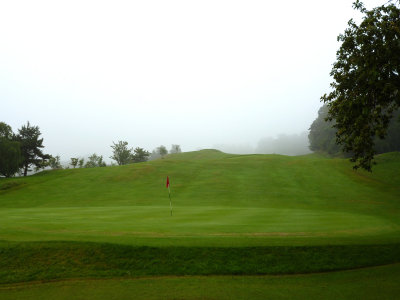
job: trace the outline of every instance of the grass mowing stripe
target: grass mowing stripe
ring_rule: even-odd
[[[308,273],[349,269],[400,262],[400,244],[382,245],[307,246],[299,247],[286,246],[272,247],[241,247],[237,248],[215,247],[137,247],[113,244],[66,242],[27,242],[23,243],[0,243],[0,284],[29,281],[87,277],[101,278],[110,277],[123,277],[173,275],[224,275],[233,274],[240,275]]]

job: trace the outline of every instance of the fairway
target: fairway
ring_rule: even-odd
[[[212,278],[223,286],[242,280],[244,289],[254,285],[259,286],[261,296],[269,294],[260,286],[274,282],[274,277],[252,278],[247,275],[311,273],[325,271],[333,271],[400,263],[400,153],[388,153],[377,157],[378,164],[373,173],[352,170],[351,165],[347,160],[326,158],[314,154],[295,157],[276,155],[230,155],[212,149],[171,155],[151,162],[114,167],[47,171],[25,178],[0,179],[0,282],[7,297],[28,291],[34,295],[36,290],[45,293],[65,284],[60,282],[30,289],[24,287],[7,290],[14,283],[44,280],[81,278],[82,281],[66,284],[65,295],[72,295],[74,285],[83,285],[90,289],[98,289],[96,281],[85,282],[83,278],[140,278],[144,276],[219,275],[241,275],[237,278]],[[169,280],[178,280],[186,289],[196,281],[208,286],[213,285],[202,277],[195,279],[168,279],[155,277],[151,279],[167,288]],[[99,283],[105,288],[113,289],[120,285],[136,287],[147,280],[125,281],[119,280]],[[166,176],[170,178],[173,215],[170,215],[168,191],[165,187]],[[324,278],[317,275],[292,280],[312,282],[313,278]],[[398,265],[384,272],[399,272]],[[282,277],[283,283],[288,284],[291,277]],[[190,291],[190,295],[206,296]]]

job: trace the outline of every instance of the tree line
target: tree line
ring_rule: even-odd
[[[344,149],[343,145],[338,144],[337,141],[338,130],[335,126],[335,120],[327,120],[329,111],[329,107],[325,104],[318,110],[318,116],[311,125],[309,129],[309,146],[311,151],[327,154],[331,156],[341,156],[350,157],[354,155],[351,151],[347,152]],[[387,128],[387,133],[384,139],[375,136],[373,139],[373,149],[375,154],[378,154],[395,151],[400,151],[400,110],[393,112],[393,117],[390,121]]]
[[[14,134],[10,125],[0,121],[0,176],[11,177],[18,173],[26,177],[30,171],[38,171],[45,168],[58,169],[64,168],[59,155],[55,156],[43,153],[42,149],[44,148],[43,141],[40,130],[38,126],[33,126],[28,122],[24,125]],[[173,144],[169,152],[164,145],[162,145],[153,150],[152,153],[140,147],[132,148],[128,148],[128,142],[124,141],[119,141],[111,146],[113,155],[110,158],[114,160],[117,165],[144,162],[150,159],[162,158],[169,153],[181,153],[180,145]],[[102,155],[94,153],[86,159],[77,157],[70,158],[68,167],[77,168],[107,167]]]

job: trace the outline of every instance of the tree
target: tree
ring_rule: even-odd
[[[77,158],[70,158],[71,162],[69,163],[74,167],[72,168],[76,168],[77,164],[78,166],[79,159]]]
[[[344,153],[340,145],[336,145],[336,137],[337,129],[332,126],[336,123],[333,121],[326,121],[329,108],[324,104],[319,110],[317,119],[311,124],[309,134],[310,150],[317,152],[323,152],[335,156],[339,155],[349,156],[349,153]],[[377,154],[394,151],[400,151],[400,122],[396,121],[400,118],[400,110],[398,110],[393,113],[394,116],[389,124],[387,136],[383,140],[378,137],[374,137],[374,150]]]
[[[84,158],[82,158],[80,159],[79,160],[78,164],[80,169],[81,168],[84,166]]]
[[[7,177],[11,177],[19,170],[21,163],[22,159],[20,146],[19,142],[9,140],[3,137],[0,137],[0,175]]]
[[[173,144],[171,147],[170,153],[172,154],[175,153],[180,153],[182,152],[180,146],[180,145]]]
[[[138,147],[137,146],[134,150],[134,154],[132,156],[132,161],[135,163],[143,162],[147,161],[150,155],[150,153],[142,148]]]
[[[7,124],[3,122],[0,122],[0,175],[7,177],[12,177],[19,169],[22,159],[20,145],[20,143],[15,141],[15,136],[13,132],[11,127]]]
[[[12,128],[7,124],[3,122],[0,122],[0,138],[4,138],[10,140],[12,140],[14,136],[13,131],[12,133]]]
[[[344,153],[340,145],[336,144],[336,135],[337,129],[334,128],[335,122],[333,121],[327,121],[326,119],[328,115],[329,108],[327,105],[323,105],[319,110],[317,119],[313,121],[309,129],[309,133],[308,137],[310,146],[309,147],[311,151],[317,152],[321,152],[326,153],[330,155],[337,155]]]
[[[41,148],[44,148],[43,143],[43,138],[40,139],[39,137],[41,133],[38,126],[31,126],[29,122],[27,122],[27,125],[23,125],[21,129],[19,129],[17,134],[16,139],[21,144],[21,148],[22,160],[21,167],[23,171],[24,176],[27,176],[27,173],[32,165],[38,168],[41,168],[46,165],[46,162],[51,156],[42,152]]]
[[[48,164],[53,170],[56,169],[62,169],[62,167],[60,161],[60,156],[56,155],[58,156],[52,157],[54,156],[50,156],[48,163]]]
[[[163,158],[167,153],[168,155],[168,152],[165,146],[162,145],[156,148],[156,153],[160,155]]]
[[[338,36],[338,41],[342,42],[337,54],[337,59],[330,73],[334,80],[331,84],[333,91],[320,98],[329,105],[328,121],[336,120],[334,126],[337,130],[336,139],[337,143],[343,145],[344,152],[352,152],[351,161],[355,162],[354,169],[361,167],[371,172],[375,152],[374,147],[374,139],[377,135],[381,140],[387,135],[389,122],[393,116],[393,112],[400,107],[400,54],[400,9],[398,3],[391,1],[384,5],[368,10],[364,7],[363,3],[358,0],[352,6],[365,15],[359,26],[352,19],[348,23],[348,27],[343,34]]]
[[[123,165],[127,164],[131,161],[132,157],[132,153],[133,149],[128,149],[128,142],[124,141],[119,141],[116,145],[113,141],[113,145],[111,147],[113,150],[113,154],[110,158],[114,160],[119,164],[117,165]]]
[[[95,153],[90,156],[89,156],[88,160],[85,165],[85,168],[101,167],[105,167],[106,165],[107,164],[103,161],[103,157],[101,156],[99,156]]]

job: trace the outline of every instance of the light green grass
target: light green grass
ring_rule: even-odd
[[[79,280],[56,282],[15,285],[6,285],[0,286],[0,297],[5,300],[12,299],[103,299],[109,300],[114,299],[223,299],[396,299],[400,292],[400,264],[349,271],[319,274],[283,276],[218,276],[152,277],[133,279],[92,280]]]
[[[389,153],[377,157],[378,164],[372,173],[353,171],[349,162],[343,159],[330,159],[314,155],[291,157],[276,155],[228,155],[212,149],[168,156],[157,161],[116,167],[48,171],[26,178],[0,179],[0,283],[51,279],[58,278],[132,276],[171,274],[283,274],[345,269],[399,262],[400,254],[400,153]],[[166,175],[170,176],[172,201],[174,206],[173,217],[170,216],[168,192],[165,186]],[[181,268],[174,270],[174,261],[165,258],[166,253],[180,263]],[[93,262],[92,255],[99,254]]]
[[[231,246],[231,237],[235,236],[238,245],[246,245],[249,236],[260,245],[299,242],[315,244],[319,240],[325,244],[328,237],[331,243],[341,243],[345,240],[357,240],[361,243],[372,237],[374,243],[396,241],[400,236],[400,175],[400,153],[386,154],[378,158],[379,164],[372,174],[352,171],[350,164],[344,159],[327,159],[312,155],[297,157],[290,157],[275,155],[230,155],[211,150],[172,155],[162,160],[119,167],[50,171],[27,178],[0,179],[0,231],[0,240],[70,240],[146,244],[146,240],[153,246],[153,237],[169,237],[184,245],[190,245],[190,238],[182,242],[181,236],[204,237],[204,245],[210,242],[215,245],[213,237],[218,236],[218,241],[222,246],[225,238]],[[169,201],[165,181],[167,174],[170,178],[174,211],[173,218],[169,214]]]
[[[202,239],[205,245],[231,245],[234,238],[237,246],[247,246],[249,238],[252,239],[252,245],[286,244],[305,243],[325,243],[328,238],[332,239],[331,243],[338,243],[350,238],[354,238],[359,242],[373,238],[385,241],[398,237],[399,228],[397,224],[380,216],[355,213],[309,209],[291,209],[287,208],[195,206],[179,207],[175,208],[172,218],[169,214],[168,206],[121,206],[116,207],[14,208],[0,210],[0,235],[3,240],[27,241],[42,240],[69,240],[82,241],[113,242],[136,245],[162,245],[162,240],[171,239],[181,245],[191,245],[191,238]]]

